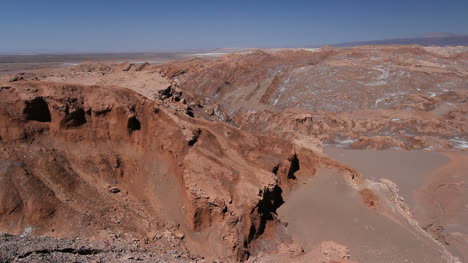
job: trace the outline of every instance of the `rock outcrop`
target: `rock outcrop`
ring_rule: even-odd
[[[4,86],[1,91],[0,118],[3,125],[0,129],[1,146],[0,159],[1,168],[0,178],[3,191],[0,196],[0,229],[19,234],[28,229],[33,234],[60,237],[80,237],[105,240],[110,235],[125,233],[139,239],[153,240],[158,232],[168,229],[179,231],[185,245],[196,251],[197,242],[204,242],[209,251],[197,251],[217,256],[241,260],[248,256],[250,243],[262,235],[268,221],[275,221],[275,211],[282,203],[282,193],[297,174],[313,175],[321,157],[303,148],[295,149],[294,145],[278,138],[252,135],[222,123],[215,123],[168,111],[159,107],[158,102],[146,98],[130,90],[97,86],[84,86],[45,82],[27,82],[21,81]],[[198,235],[205,235],[204,241],[200,241]]]

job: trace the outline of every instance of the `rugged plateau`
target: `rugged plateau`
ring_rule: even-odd
[[[468,205],[466,185],[466,150],[468,146],[468,47],[361,46],[350,48],[325,47],[303,50],[257,50],[204,59],[199,58],[156,64],[111,63],[91,62],[64,68],[39,70],[0,76],[0,232],[0,261],[12,262],[74,261],[117,262],[212,262],[250,261],[257,262],[458,262],[468,259],[468,226],[464,222]],[[406,192],[406,181],[378,175],[379,171],[368,171],[352,160],[335,161],[334,149],[357,151],[443,152],[450,160],[425,173],[424,180]]]

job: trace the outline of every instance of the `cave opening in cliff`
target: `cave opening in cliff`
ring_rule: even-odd
[[[78,109],[66,115],[65,117],[61,122],[61,126],[65,128],[71,128],[78,127],[85,124],[87,122],[85,114],[85,111],[82,109]]]
[[[24,117],[25,115],[26,120],[30,120],[42,122],[50,122],[51,120],[51,115],[48,106],[47,102],[41,97],[37,97],[32,100],[28,101],[25,102],[26,105],[23,111]]]
[[[288,172],[288,179],[296,179],[295,173],[300,170],[300,163],[296,153],[289,159],[290,161],[290,168]]]
[[[127,126],[129,133],[132,133],[133,131],[140,130],[141,128],[141,124],[139,120],[134,116],[132,116],[132,117],[128,119]]]

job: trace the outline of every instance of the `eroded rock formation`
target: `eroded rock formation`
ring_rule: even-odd
[[[435,260],[458,262],[442,245],[433,228],[419,225],[399,194],[397,185],[388,180],[377,182],[365,179],[356,170],[333,160],[321,152],[325,144],[357,149],[464,150],[468,141],[467,102],[468,67],[465,47],[444,48],[409,46],[383,46],[379,47],[331,48],[304,50],[257,51],[227,55],[220,58],[177,61],[159,65],[124,63],[87,63],[76,66],[0,77],[0,141],[0,231],[26,236],[44,235],[68,240],[44,240],[49,243],[69,244],[63,249],[42,248],[52,256],[75,257],[81,253],[75,246],[75,238],[94,240],[96,244],[84,243],[86,260],[93,258],[87,252],[108,253],[109,247],[101,247],[102,241],[134,242],[161,252],[163,260],[176,261],[176,253],[183,260],[217,259],[231,261],[269,262],[277,257],[284,261],[311,262],[351,262],[353,251],[338,242],[324,240],[305,251],[287,230],[287,223],[277,214],[293,192],[324,168],[333,170],[353,201],[348,203],[379,222],[393,222],[389,226],[419,240],[431,248]],[[5,235],[1,238],[14,240],[5,247],[22,242],[36,242],[34,238]],[[26,250],[2,258],[36,258]]]
[[[282,187],[286,187],[298,171],[311,177],[320,157],[310,151],[278,138],[252,135],[222,123],[213,123],[181,114],[174,114],[158,106],[157,102],[126,89],[73,85],[45,82],[17,82],[1,90],[1,121],[6,124],[0,130],[1,141],[2,185],[0,223],[2,230],[20,234],[29,227],[33,234],[61,237],[81,237],[104,240],[108,234],[126,233],[139,239],[153,239],[157,232],[169,228],[180,229],[189,247],[195,241],[192,232],[206,233],[209,237],[205,239],[215,256],[245,259],[249,252],[249,244],[263,233],[267,222],[274,220],[276,210],[282,203]],[[298,168],[300,159],[306,160]],[[114,186],[120,191],[111,191]]]

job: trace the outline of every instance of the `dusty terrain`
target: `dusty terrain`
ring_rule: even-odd
[[[414,217],[424,229],[442,243],[447,245],[453,254],[466,259],[468,251],[467,247],[468,221],[466,206],[468,199],[465,183],[468,179],[467,167],[468,161],[467,152],[452,151],[448,152],[413,151],[405,152],[393,150],[378,151],[372,150],[353,150],[328,147],[325,151],[331,157],[358,169],[362,175],[370,177],[375,180],[390,179],[399,186],[399,192],[413,212]]]
[[[217,60],[205,61],[176,62],[162,65],[163,72],[196,96],[201,96],[206,101],[223,101],[220,106],[226,115],[220,119],[230,119],[235,125],[252,132],[266,132],[298,139],[313,137],[327,143],[344,143],[360,148],[387,148],[422,149],[426,148],[447,149],[466,147],[467,137],[466,107],[468,79],[467,48],[438,48],[409,46],[405,47],[379,47],[371,48],[361,47],[339,50],[328,48],[312,51],[255,52],[249,55],[229,55]]]
[[[131,62],[141,64],[145,62],[149,62],[153,64],[158,64],[179,59],[186,59],[196,57],[215,57],[226,53],[220,52],[192,51],[183,51],[181,52],[157,52],[135,53],[74,53],[70,54],[64,53],[52,53],[48,54],[36,53],[16,54],[0,53],[0,74],[12,74],[33,70],[49,69],[58,68],[62,68],[92,61],[97,61],[109,63],[118,62]],[[226,50],[226,52],[231,52],[233,51]]]
[[[36,263],[43,262],[131,262],[135,261],[144,262],[197,262],[202,259],[183,253],[176,249],[169,249],[161,251],[157,251],[149,245],[144,245],[136,243],[130,244],[123,242],[94,242],[75,239],[70,240],[64,239],[58,239],[50,237],[37,237],[24,235],[18,236],[7,234],[0,234],[0,262],[32,262]]]
[[[252,51],[212,58],[199,58],[163,63],[93,62],[62,68],[36,70],[0,76],[0,229],[4,234],[0,246],[0,260],[9,261],[99,260],[103,262],[159,261],[344,262],[460,262],[468,258],[466,218],[468,203],[465,187],[468,140],[468,47],[365,46],[350,48],[323,47],[319,49]],[[398,158],[403,150],[421,150],[438,157],[419,155],[413,159],[430,165],[422,169],[410,163],[393,172],[386,156],[367,162],[339,157],[339,148],[348,156],[353,151],[392,150]]]

